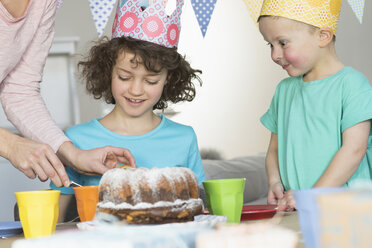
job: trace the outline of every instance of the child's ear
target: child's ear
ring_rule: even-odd
[[[170,80],[172,75],[169,73],[168,73],[165,83],[165,86]]]
[[[325,27],[321,27],[323,28],[319,28],[319,46],[323,48],[324,47],[328,46],[329,43],[333,41],[333,30],[331,28]]]

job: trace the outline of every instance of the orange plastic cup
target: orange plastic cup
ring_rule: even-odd
[[[96,210],[97,204],[99,200],[99,192],[98,185],[93,185],[95,186],[90,186],[74,187],[73,189],[75,193],[76,200],[78,213],[80,218],[81,222],[90,221],[94,219],[96,212]]]

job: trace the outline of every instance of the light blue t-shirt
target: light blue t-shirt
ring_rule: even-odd
[[[186,167],[192,170],[196,175],[200,185],[205,179],[204,172],[198,147],[196,135],[192,127],[183,125],[170,120],[161,115],[161,123],[154,129],[146,134],[133,136],[120,135],[107,129],[100,123],[98,119],[71,127],[66,132],[67,137],[70,138],[76,147],[85,150],[107,146],[123,147],[129,149],[134,157],[138,167],[142,167],[151,168],[156,167],[160,168],[169,167]],[[90,176],[79,173],[71,168],[66,167],[66,171],[70,179],[82,185],[98,185],[102,176]],[[58,188],[52,183],[49,185],[54,189],[60,190],[64,194],[73,194],[72,188]]]
[[[305,83],[302,76],[285,78],[277,87],[269,109],[261,118],[263,125],[278,136],[278,152],[279,168],[282,182],[286,190],[306,189],[312,187],[324,172],[335,155],[342,145],[342,132],[360,122],[372,119],[372,88],[368,80],[359,72],[350,67],[346,67],[335,74],[324,79]],[[372,179],[372,132],[370,132],[368,146],[366,154],[357,170],[347,184],[356,179]]]

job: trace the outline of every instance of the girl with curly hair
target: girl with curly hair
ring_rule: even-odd
[[[128,37],[124,34],[110,39],[104,38],[92,47],[87,58],[79,62],[79,67],[86,82],[86,89],[96,99],[103,99],[109,104],[113,104],[114,108],[111,112],[102,118],[96,118],[89,122],[77,125],[68,129],[66,134],[76,146],[83,150],[106,146],[126,147],[133,154],[137,166],[150,168],[157,167],[186,167],[194,171],[200,184],[204,181],[205,177],[195,133],[192,127],[183,125],[170,120],[164,116],[155,114],[153,110],[165,110],[169,102],[192,101],[195,96],[195,87],[192,81],[195,80],[201,84],[201,80],[198,75],[202,71],[193,69],[183,56],[178,53],[176,48],[141,39]],[[66,168],[71,180],[82,185],[98,185],[101,177],[84,175],[70,168]],[[73,194],[72,188],[60,188],[62,194]]]

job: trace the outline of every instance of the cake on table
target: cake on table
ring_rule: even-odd
[[[119,168],[110,170],[105,173],[100,181],[99,190],[99,202],[97,206],[97,213],[101,212],[113,215],[125,221],[129,224],[157,224],[192,221],[195,215],[201,214],[203,209],[203,205],[202,201],[199,197],[198,181],[194,172],[187,168],[181,167],[173,167],[169,168],[155,168],[151,169],[143,168]]]

